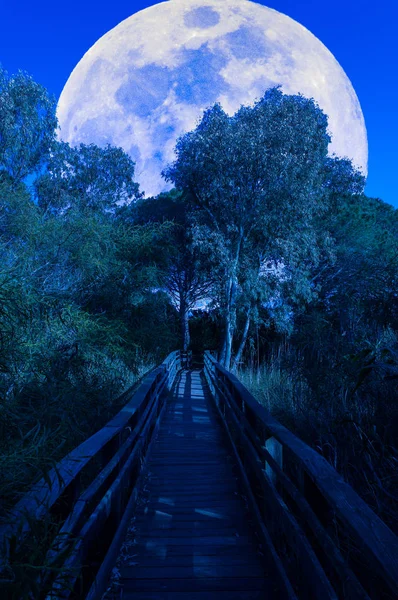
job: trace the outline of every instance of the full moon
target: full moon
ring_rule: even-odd
[[[272,86],[280,85],[285,94],[301,94],[316,101],[329,118],[329,131],[332,137],[329,153],[348,158],[367,176],[368,154],[367,134],[363,114],[356,94],[346,74],[328,49],[302,25],[279,12],[247,0],[171,0],[153,6],[135,14],[104,35],[83,57],[71,74],[60,97],[57,110],[60,127],[60,138],[73,145],[94,143],[100,146],[111,144],[122,148],[135,160],[137,180],[147,197],[169,189],[161,175],[162,169],[173,160],[176,140],[180,135],[194,128],[205,109],[217,102],[231,115],[243,104],[250,105]]]

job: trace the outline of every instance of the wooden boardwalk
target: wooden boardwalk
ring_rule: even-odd
[[[143,491],[118,561],[119,578],[114,591],[106,597],[142,600],[205,600],[276,598],[273,579],[265,570],[264,559],[257,549],[257,542],[249,515],[239,488],[234,463],[213,403],[209,396],[200,371],[184,371],[179,378],[173,394],[169,396],[157,438],[153,442]]]
[[[137,388],[127,390],[121,399],[125,405],[104,427],[69,453],[16,504],[7,523],[0,527],[0,567],[33,540],[31,528],[49,518],[60,527],[42,527],[48,534],[48,553],[32,584],[31,597],[59,600],[258,600],[392,600],[398,598],[398,538],[318,452],[308,446],[271,416],[233,374],[229,373],[208,350],[204,356],[204,370],[192,369],[189,354],[176,350],[142,379]],[[18,583],[17,579],[1,579],[12,591]],[[12,597],[22,597],[18,590]]]

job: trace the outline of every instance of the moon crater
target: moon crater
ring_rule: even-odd
[[[181,53],[181,63],[177,68],[173,70],[173,75],[175,82],[175,89],[177,97],[180,102],[187,103],[191,105],[208,106],[216,101],[220,93],[225,92],[228,86],[226,84],[220,72],[226,65],[228,61],[225,57],[220,54],[211,51],[207,43],[201,46],[198,50],[186,50]]]
[[[127,81],[120,86],[115,95],[116,100],[125,112],[134,114],[143,118],[159,107],[167,96],[172,84],[171,74],[167,68],[154,64],[150,64],[141,68],[129,70]]]
[[[228,45],[228,47],[233,56],[238,59],[265,60],[272,54],[272,49],[267,47],[265,38],[264,37],[264,31],[258,27],[242,25],[240,28],[225,35],[225,39]]]
[[[185,15],[184,20],[186,26],[190,28],[196,28],[205,29],[213,27],[219,23],[220,19],[220,15],[213,8],[204,6],[192,10]]]

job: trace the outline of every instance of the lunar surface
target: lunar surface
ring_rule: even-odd
[[[85,54],[72,73],[61,95],[58,106],[60,137],[75,146],[80,143],[111,144],[124,148],[136,162],[137,179],[146,195],[155,195],[169,188],[161,176],[162,169],[174,159],[174,148],[177,137],[194,128],[204,110],[217,102],[231,115],[243,104],[250,104],[261,97],[268,88],[279,85],[286,94],[302,93],[305,97],[314,98],[329,118],[329,130],[333,138],[329,153],[348,158],[367,175],[368,149],[365,122],[358,99],[350,81],[337,61],[324,45],[303,26],[281,13],[247,0],[171,0],[153,6],[132,16],[107,33]]]

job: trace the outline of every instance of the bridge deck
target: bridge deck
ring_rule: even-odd
[[[273,596],[273,581],[265,572],[263,557],[257,551],[256,540],[244,501],[240,494],[233,461],[214,407],[206,389],[199,371],[182,372],[173,393],[169,397],[158,435],[153,444],[143,493],[133,520],[130,525],[118,562],[119,579],[115,590],[106,597],[142,600],[192,600],[235,599],[249,600]]]

